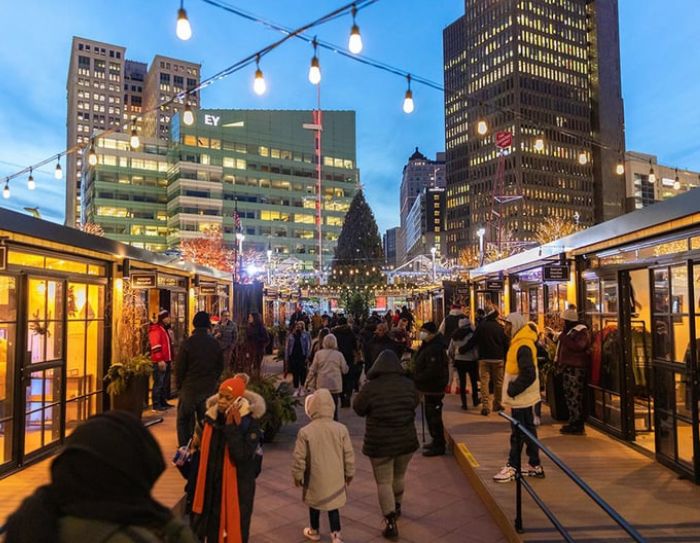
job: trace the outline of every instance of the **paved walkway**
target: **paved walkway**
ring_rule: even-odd
[[[586,436],[562,436],[558,431],[560,424],[545,416],[538,435],[545,444],[651,542],[700,542],[700,488],[647,456],[608,436],[589,427]],[[445,412],[446,428],[455,442],[465,444],[478,464],[475,471],[486,490],[506,514],[508,521],[513,522],[515,506],[515,485],[494,483],[491,478],[504,464],[508,454],[510,429],[508,422],[493,414],[488,417],[481,416],[475,408],[463,413],[459,408],[459,400],[454,396],[448,396]],[[542,454],[546,476],[544,480],[529,480],[577,541],[594,542],[613,542],[630,540],[610,519]],[[560,541],[561,537],[527,494],[523,491],[525,542]]]

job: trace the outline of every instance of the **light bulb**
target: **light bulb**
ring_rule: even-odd
[[[616,173],[619,175],[623,175],[625,171],[623,163],[618,163],[616,167]]]
[[[35,190],[36,186],[36,182],[35,181],[32,173],[32,169],[30,167],[30,171],[27,183],[27,189],[31,191]]]
[[[588,162],[588,157],[586,153],[585,152],[581,152],[578,156],[578,161],[580,165],[586,165]]]
[[[176,33],[177,37],[181,40],[186,41],[190,39],[192,35],[192,31],[190,23],[187,16],[186,10],[182,6],[178,11],[178,15],[176,27]]]
[[[54,171],[54,175],[55,179],[59,180],[62,179],[63,175],[62,169],[60,163],[58,156],[57,159],[57,163]]]
[[[4,199],[8,199],[10,198],[10,194],[9,183],[6,181],[3,191],[3,197]]]
[[[674,183],[674,190],[679,191],[681,187],[680,181],[678,180],[677,179]]]
[[[130,145],[132,149],[138,149],[140,146],[140,139],[137,132],[136,128],[132,128],[130,139]]]
[[[258,67],[255,73],[254,83],[253,86],[254,92],[258,95],[263,95],[266,91],[266,82],[262,70]],[[320,72],[319,74],[319,81],[320,79]]]
[[[479,135],[485,135],[488,131],[488,127],[486,121],[482,120],[481,119],[478,123],[477,127],[477,131]]]
[[[91,166],[96,166],[97,164],[97,156],[95,150],[94,143],[92,143],[88,154],[88,164]]]
[[[363,50],[363,45],[361,36],[359,28],[355,23],[352,27],[349,39],[348,48],[353,54],[358,54]]]
[[[194,124],[195,118],[194,119],[194,114],[189,104],[186,104],[185,109],[183,113],[183,122],[186,126],[190,126]]]
[[[655,183],[656,181],[656,176],[652,167],[649,174],[648,181],[651,183]]]
[[[412,113],[414,110],[414,103],[412,94],[412,90],[408,89],[405,94],[403,105],[403,111],[408,114]]]
[[[534,144],[534,149],[539,152],[543,151],[544,149],[544,139],[541,137],[537,137]]]
[[[310,82],[315,85],[319,84],[321,80],[321,76],[320,65],[318,58],[314,55],[312,59],[311,64],[309,70],[308,77]]]

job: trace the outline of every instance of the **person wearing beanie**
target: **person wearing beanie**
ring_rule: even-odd
[[[199,452],[199,464],[196,471],[196,481],[194,485],[194,494],[191,498],[192,528],[201,541],[247,543],[249,538],[250,526],[253,510],[256,480],[261,468],[262,456],[260,419],[266,411],[264,399],[259,395],[246,389],[246,380],[241,374],[222,381],[217,393],[208,400],[203,425],[198,427],[194,442]]]
[[[534,421],[533,407],[540,401],[540,390],[537,366],[537,351],[536,342],[538,337],[536,325],[530,323],[519,313],[515,312],[508,315],[506,319],[505,332],[511,340],[507,354],[501,404],[511,407],[511,416],[537,438],[537,430]],[[545,474],[540,461],[538,446],[528,438],[518,434],[519,430],[513,424],[511,430],[509,458],[507,464],[492,478],[500,484],[515,480],[518,470],[525,476],[544,478]],[[521,453],[524,442],[529,462],[525,469],[521,468]]]
[[[170,378],[171,372],[171,363],[173,359],[173,343],[171,335],[170,325],[171,321],[169,312],[163,308],[158,314],[157,322],[149,324],[148,336],[150,347],[150,355],[153,365],[152,408],[155,411],[164,411],[173,406],[167,402],[169,394],[169,387],[167,384]]]
[[[224,369],[223,354],[219,343],[210,333],[210,317],[208,313],[201,311],[195,315],[193,321],[194,331],[181,345],[175,366],[175,375],[180,394],[177,412],[177,430],[178,446],[185,446],[192,437],[195,427],[195,422],[203,420],[207,398],[215,392],[217,382]]]
[[[438,332],[437,326],[432,322],[427,322],[422,325],[419,334],[422,343],[415,356],[414,373],[414,381],[419,392],[423,395],[425,416],[432,442],[424,447],[423,455],[428,457],[444,455],[446,451],[446,443],[442,418],[443,402],[445,390],[449,377],[449,367],[442,334]]]
[[[588,329],[585,324],[579,322],[578,312],[574,306],[570,305],[568,309],[563,312],[564,328],[558,339],[555,359],[555,363],[562,371],[564,395],[569,413],[568,423],[559,429],[562,434],[585,435],[584,420],[584,392],[587,373],[591,359],[591,338]]]

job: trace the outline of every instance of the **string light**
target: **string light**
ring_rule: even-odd
[[[94,141],[92,141],[91,144],[88,154],[88,164],[91,166],[96,166],[97,164],[97,155],[95,150]]]
[[[486,135],[488,131],[488,126],[485,120],[479,120],[477,126],[477,131],[479,135]]]
[[[6,179],[2,195],[4,199],[9,199],[11,195],[9,185],[9,180]]]
[[[619,175],[623,175],[625,172],[624,164],[621,162],[619,162],[616,166],[616,174]]]
[[[651,159],[649,160],[650,166],[649,176],[648,179],[650,183],[655,183],[656,181],[656,177],[652,163]]]
[[[177,21],[176,26],[176,34],[179,39],[183,41],[186,41],[190,39],[192,35],[192,31],[190,23],[188,19],[186,11],[184,8],[184,0],[181,0],[180,7],[178,11]]]
[[[678,173],[678,169],[676,167],[675,171],[675,175],[674,190],[680,190],[681,186],[679,177]]]
[[[317,42],[315,38],[312,43],[314,50],[314,54],[311,61],[308,76],[309,81],[314,85],[318,85],[321,80],[321,73],[319,60],[317,54]]]
[[[130,145],[133,150],[139,149],[140,145],[140,139],[138,135],[135,117],[132,122],[132,125],[130,139]]]
[[[358,54],[363,50],[363,45],[359,27],[356,23],[356,19],[357,9],[353,3],[352,10],[352,17],[353,23],[349,39],[348,48],[353,54]]]
[[[187,126],[192,126],[194,123],[195,119],[194,114],[189,103],[187,103],[186,105],[185,103],[185,108],[183,114],[183,123]]]
[[[56,166],[54,171],[54,175],[55,179],[60,180],[62,179],[63,175],[62,169],[60,163],[60,155],[57,155],[57,161]]]
[[[588,157],[586,153],[587,152],[581,151],[579,155],[578,156],[578,161],[580,165],[586,165],[588,162]]]
[[[256,69],[253,87],[254,91],[257,95],[263,95],[266,91],[266,82],[262,71],[259,66],[260,55],[256,56]]]
[[[406,89],[403,105],[403,110],[406,114],[410,114],[414,111],[414,107],[413,94],[411,88],[411,76],[410,73],[407,77],[407,91]]]
[[[27,186],[28,190],[33,191],[36,187],[36,183],[33,176],[33,171],[31,167],[30,166],[29,176],[27,182]]]
[[[538,136],[535,140],[534,147],[535,151],[540,152],[544,151],[544,140],[542,136]]]

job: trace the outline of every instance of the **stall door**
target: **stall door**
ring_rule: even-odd
[[[65,358],[64,354],[65,322],[65,281],[49,278],[30,276],[27,279],[26,298],[27,313],[25,317],[26,343],[22,362],[23,412],[21,423],[23,436],[22,443],[22,464],[27,457],[36,456],[61,442],[63,432],[62,399],[63,395]]]

